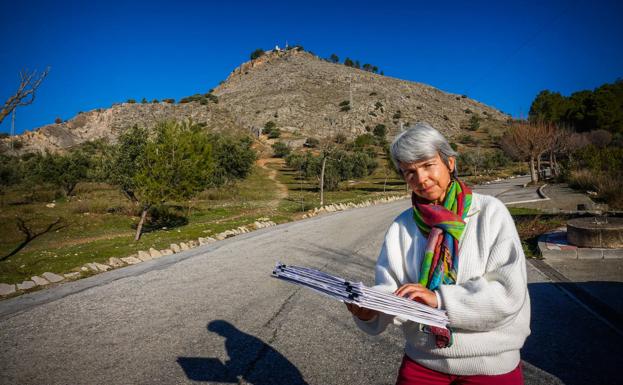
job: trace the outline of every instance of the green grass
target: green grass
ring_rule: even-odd
[[[138,209],[115,188],[105,184],[83,183],[78,185],[75,196],[67,200],[44,186],[33,189],[13,190],[4,195],[0,213],[0,256],[8,255],[25,237],[16,227],[16,217],[23,218],[35,232],[43,230],[58,218],[63,218],[63,227],[56,231],[46,233],[36,238],[15,255],[0,263],[0,282],[17,283],[44,272],[64,273],[77,270],[86,262],[105,262],[110,257],[124,257],[152,247],[158,249],[168,248],[171,243],[177,243],[214,235],[226,230],[250,224],[262,217],[267,217],[279,224],[300,218],[302,200],[304,212],[320,205],[317,181],[303,181],[303,192],[296,172],[275,164],[268,164],[277,171],[276,179],[288,187],[288,197],[278,200],[278,190],[275,181],[269,179],[267,170],[255,167],[246,180],[218,189],[205,190],[190,202],[170,202],[167,207],[180,218],[187,217],[187,224],[155,229],[144,233],[138,243],[133,240],[136,225],[138,221]],[[341,183],[341,191],[325,192],[325,204],[344,202],[358,202],[386,195],[405,194],[404,183],[396,178],[388,179],[385,195],[383,191],[384,173],[380,167],[374,174],[360,180]],[[54,200],[52,209],[45,206]]]

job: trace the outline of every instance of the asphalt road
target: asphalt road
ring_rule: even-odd
[[[410,203],[406,201],[326,215],[250,233],[186,252],[105,273],[61,286],[0,302],[0,384],[183,384],[187,383],[316,384],[393,384],[402,354],[403,336],[395,326],[380,336],[371,337],[358,330],[343,305],[301,288],[270,278],[270,273],[276,261],[324,269],[372,284],[374,264],[386,227]],[[526,383],[606,384],[620,381],[614,372],[623,354],[623,338],[604,325],[582,305],[560,290],[533,266],[528,264],[533,311],[532,333],[523,352]]]

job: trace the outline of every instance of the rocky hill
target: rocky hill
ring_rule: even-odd
[[[378,124],[384,124],[393,134],[403,126],[419,121],[427,121],[451,136],[456,135],[473,114],[494,121],[504,121],[509,117],[495,109],[464,96],[447,93],[427,85],[393,78],[325,61],[305,51],[292,49],[270,51],[259,58],[245,63],[234,70],[212,93],[218,97],[218,103],[203,104],[196,102],[178,104],[160,103],[133,104],[125,103],[80,114],[66,122],[44,126],[32,132],[26,132],[18,138],[22,144],[21,152],[67,149],[86,141],[104,138],[114,141],[121,131],[135,124],[152,128],[159,120],[180,120],[190,118],[195,122],[206,123],[207,129],[222,131],[240,130],[251,132],[272,120],[282,130],[301,136],[327,137],[339,133],[352,137],[370,130]],[[2,144],[6,151],[9,142],[6,138]]]

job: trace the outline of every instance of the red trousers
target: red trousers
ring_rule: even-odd
[[[417,363],[405,355],[400,368],[396,385],[469,385],[486,385],[490,384],[501,385],[523,385],[523,377],[520,363],[515,369],[508,373],[499,375],[452,375],[432,370],[425,367]]]

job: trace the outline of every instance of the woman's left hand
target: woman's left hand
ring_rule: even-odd
[[[437,295],[432,291],[420,284],[411,284],[406,284],[397,289],[394,293],[396,295],[420,302],[432,307],[435,308],[438,306]]]

